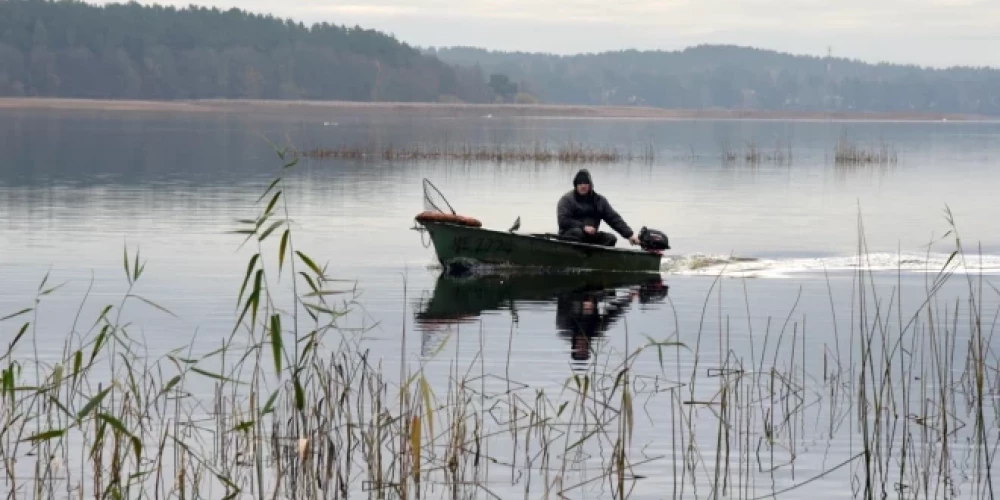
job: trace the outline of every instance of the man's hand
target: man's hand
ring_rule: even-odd
[[[638,237],[635,235],[634,235],[629,238],[629,242],[633,245],[639,245],[640,243]]]
[[[587,225],[584,227],[584,231],[588,234],[592,235],[596,233],[596,228],[592,226]]]

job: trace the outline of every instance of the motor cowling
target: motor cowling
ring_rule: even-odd
[[[640,246],[643,250],[652,251],[661,251],[670,249],[668,237],[664,232],[646,227],[642,227],[638,236]]]

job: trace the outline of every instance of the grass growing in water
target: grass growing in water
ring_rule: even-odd
[[[637,161],[653,161],[655,154],[652,145],[645,146],[641,152],[635,153],[630,150],[620,150],[616,148],[599,148],[587,147],[581,144],[569,144],[552,149],[536,143],[532,146],[507,146],[499,145],[478,147],[469,145],[437,147],[433,146],[427,147],[416,146],[397,148],[390,145],[382,148],[355,146],[345,146],[337,148],[322,148],[295,152],[299,156],[317,159],[386,160],[393,161],[423,161],[446,160],[505,163],[518,162],[559,163],[615,163]]]
[[[748,300],[746,327],[734,325],[722,311],[721,274],[704,302],[701,327],[693,332],[674,331],[665,341],[648,338],[582,373],[571,374],[557,392],[528,386],[513,379],[510,358],[505,373],[487,373],[482,362],[484,338],[456,335],[455,342],[479,343],[477,359],[463,366],[452,360],[445,381],[434,381],[425,370],[430,359],[412,365],[404,355],[407,331],[400,332],[400,358],[391,371],[363,343],[365,331],[348,326],[358,309],[351,290],[297,246],[284,192],[284,177],[297,165],[294,156],[283,150],[281,174],[258,199],[259,213],[235,231],[253,251],[236,298],[237,324],[211,353],[180,348],[158,358],[148,357],[122,312],[137,301],[149,304],[138,292],[146,267],[138,252],[124,252],[122,265],[128,288],[121,301],[103,308],[96,318],[75,322],[57,361],[41,357],[37,349],[41,329],[38,304],[59,290],[44,278],[32,306],[3,318],[5,349],[0,352],[0,458],[10,498],[454,498],[575,498],[600,485],[607,498],[643,497],[642,482],[657,478],[668,485],[649,496],[679,498],[756,498],[796,491],[837,476],[840,489],[858,498],[992,497],[992,454],[997,445],[997,365],[984,304],[984,280],[967,275],[968,295],[953,303],[940,301],[939,292],[960,265],[971,266],[955,232],[955,253],[940,272],[929,275],[926,295],[914,314],[904,313],[896,288],[888,297],[878,295],[873,273],[865,267],[864,231],[859,221],[859,259],[847,332],[835,320],[814,338],[792,309],[779,328],[768,322],[762,334],[752,323]],[[820,470],[796,471],[817,433],[833,434],[846,431],[853,441],[849,456]],[[749,338],[750,358],[735,353],[733,335]],[[713,297],[719,300],[717,333],[706,325]],[[821,375],[806,368],[817,352],[823,356]],[[719,354],[718,361],[706,358],[709,346]],[[659,446],[645,449],[644,440],[660,440]]]
[[[721,156],[723,163],[730,164],[741,162],[747,165],[754,166],[758,166],[763,163],[772,163],[778,165],[791,165],[793,158],[792,150],[790,142],[783,144],[779,141],[773,150],[766,150],[760,147],[754,140],[750,140],[746,144],[745,148],[741,151],[727,144],[723,146]]]
[[[896,148],[882,140],[877,143],[872,143],[866,147],[841,136],[835,147],[834,158],[835,165],[846,166],[878,165],[882,166],[895,165],[898,161],[898,156]]]

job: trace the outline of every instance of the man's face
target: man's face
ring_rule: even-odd
[[[590,184],[577,184],[576,189],[577,193],[581,195],[585,195],[589,193],[591,188]]]

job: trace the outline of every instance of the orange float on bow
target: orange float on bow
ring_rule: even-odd
[[[434,222],[449,223],[473,227],[482,227],[482,223],[477,219],[471,217],[440,212],[432,211],[427,211],[419,213],[415,218],[415,220],[422,223],[425,222]]]

